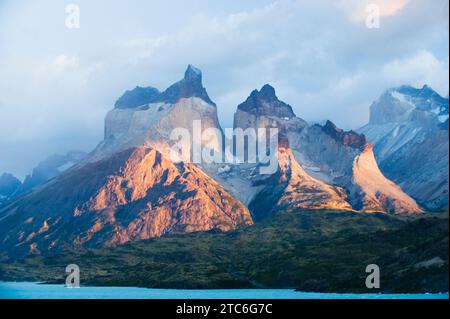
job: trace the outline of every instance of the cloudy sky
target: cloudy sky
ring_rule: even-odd
[[[204,84],[212,99],[217,103],[222,127],[232,126],[232,115],[237,105],[245,99],[252,90],[270,82],[276,89],[279,97],[292,105],[297,115],[311,122],[320,122],[328,118],[344,129],[355,129],[367,123],[370,103],[389,87],[405,84],[420,86],[427,83],[442,95],[447,95],[449,82],[448,0],[303,0],[293,1],[253,0],[239,1],[219,0],[167,1],[63,0],[0,0],[0,172],[9,171],[22,178],[41,160],[53,153],[62,153],[74,149],[91,150],[102,138],[104,116],[124,90],[140,85],[163,89],[182,77],[186,64],[191,63],[203,70]],[[366,28],[366,4],[377,3],[381,15],[379,28]],[[80,28],[66,28],[66,6],[72,3],[78,5],[80,12]]]

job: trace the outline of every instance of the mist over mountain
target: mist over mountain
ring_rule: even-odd
[[[58,154],[52,155],[47,158],[39,163],[33,170],[31,174],[26,176],[26,177],[18,191],[18,193],[22,193],[27,191],[36,186],[44,183],[50,179],[58,175],[76,164],[86,157],[87,153],[80,151],[70,151],[64,155]]]
[[[11,174],[7,173],[3,173],[0,178],[0,205],[7,200],[26,192],[33,188],[38,186],[57,176],[66,170],[70,168],[82,160],[88,154],[82,151],[75,150],[67,152],[65,155],[58,154],[54,154],[39,162],[37,166],[33,168],[32,173],[26,176],[23,182],[18,179]]]
[[[0,177],[0,205],[15,194],[22,184],[21,181],[11,174],[7,173],[3,173]]]

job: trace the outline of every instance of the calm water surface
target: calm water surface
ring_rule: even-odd
[[[240,289],[218,290],[189,290],[167,289],[151,289],[131,287],[91,287],[67,288],[63,285],[51,285],[28,282],[0,282],[0,299],[98,299],[362,299],[366,298],[373,299],[449,299],[449,293],[435,294],[347,294],[317,293],[297,292],[293,290],[285,289]]]

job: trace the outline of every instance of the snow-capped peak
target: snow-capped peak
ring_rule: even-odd
[[[411,102],[410,96],[405,94],[401,93],[398,91],[394,89],[393,89],[389,91],[390,95],[395,99],[399,100],[400,102],[408,104],[414,107],[416,106]]]
[[[370,124],[401,123],[412,120],[429,122],[427,119],[433,119],[437,122],[443,123],[448,119],[449,109],[449,99],[441,96],[430,87],[425,85],[421,88],[417,88],[407,85],[402,86],[389,89],[374,102],[371,107]]]

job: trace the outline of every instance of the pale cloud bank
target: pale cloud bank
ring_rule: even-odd
[[[348,10],[350,18],[357,22],[365,21],[367,16],[369,5],[375,5],[379,8],[379,12],[381,17],[390,16],[396,15],[400,11],[407,5],[410,0],[341,0],[341,5]]]
[[[0,4],[0,172],[10,171],[22,177],[40,160],[52,153],[76,149],[90,150],[102,137],[104,116],[125,89],[150,85],[162,89],[180,78],[187,64],[191,63],[202,69],[205,85],[211,97],[218,105],[219,116],[223,126],[230,126],[236,106],[246,98],[250,91],[267,83],[274,85],[280,98],[292,105],[297,115],[309,121],[333,120],[339,127],[355,129],[367,122],[369,104],[387,88],[404,84],[419,86],[427,83],[443,95],[448,95],[448,0],[417,0],[255,1],[170,1],[166,2],[86,0],[74,1],[80,5],[80,29],[69,30],[64,26],[66,1],[47,0],[38,2],[18,0]],[[365,25],[367,3],[379,4],[381,16],[380,29],[368,29]]]

